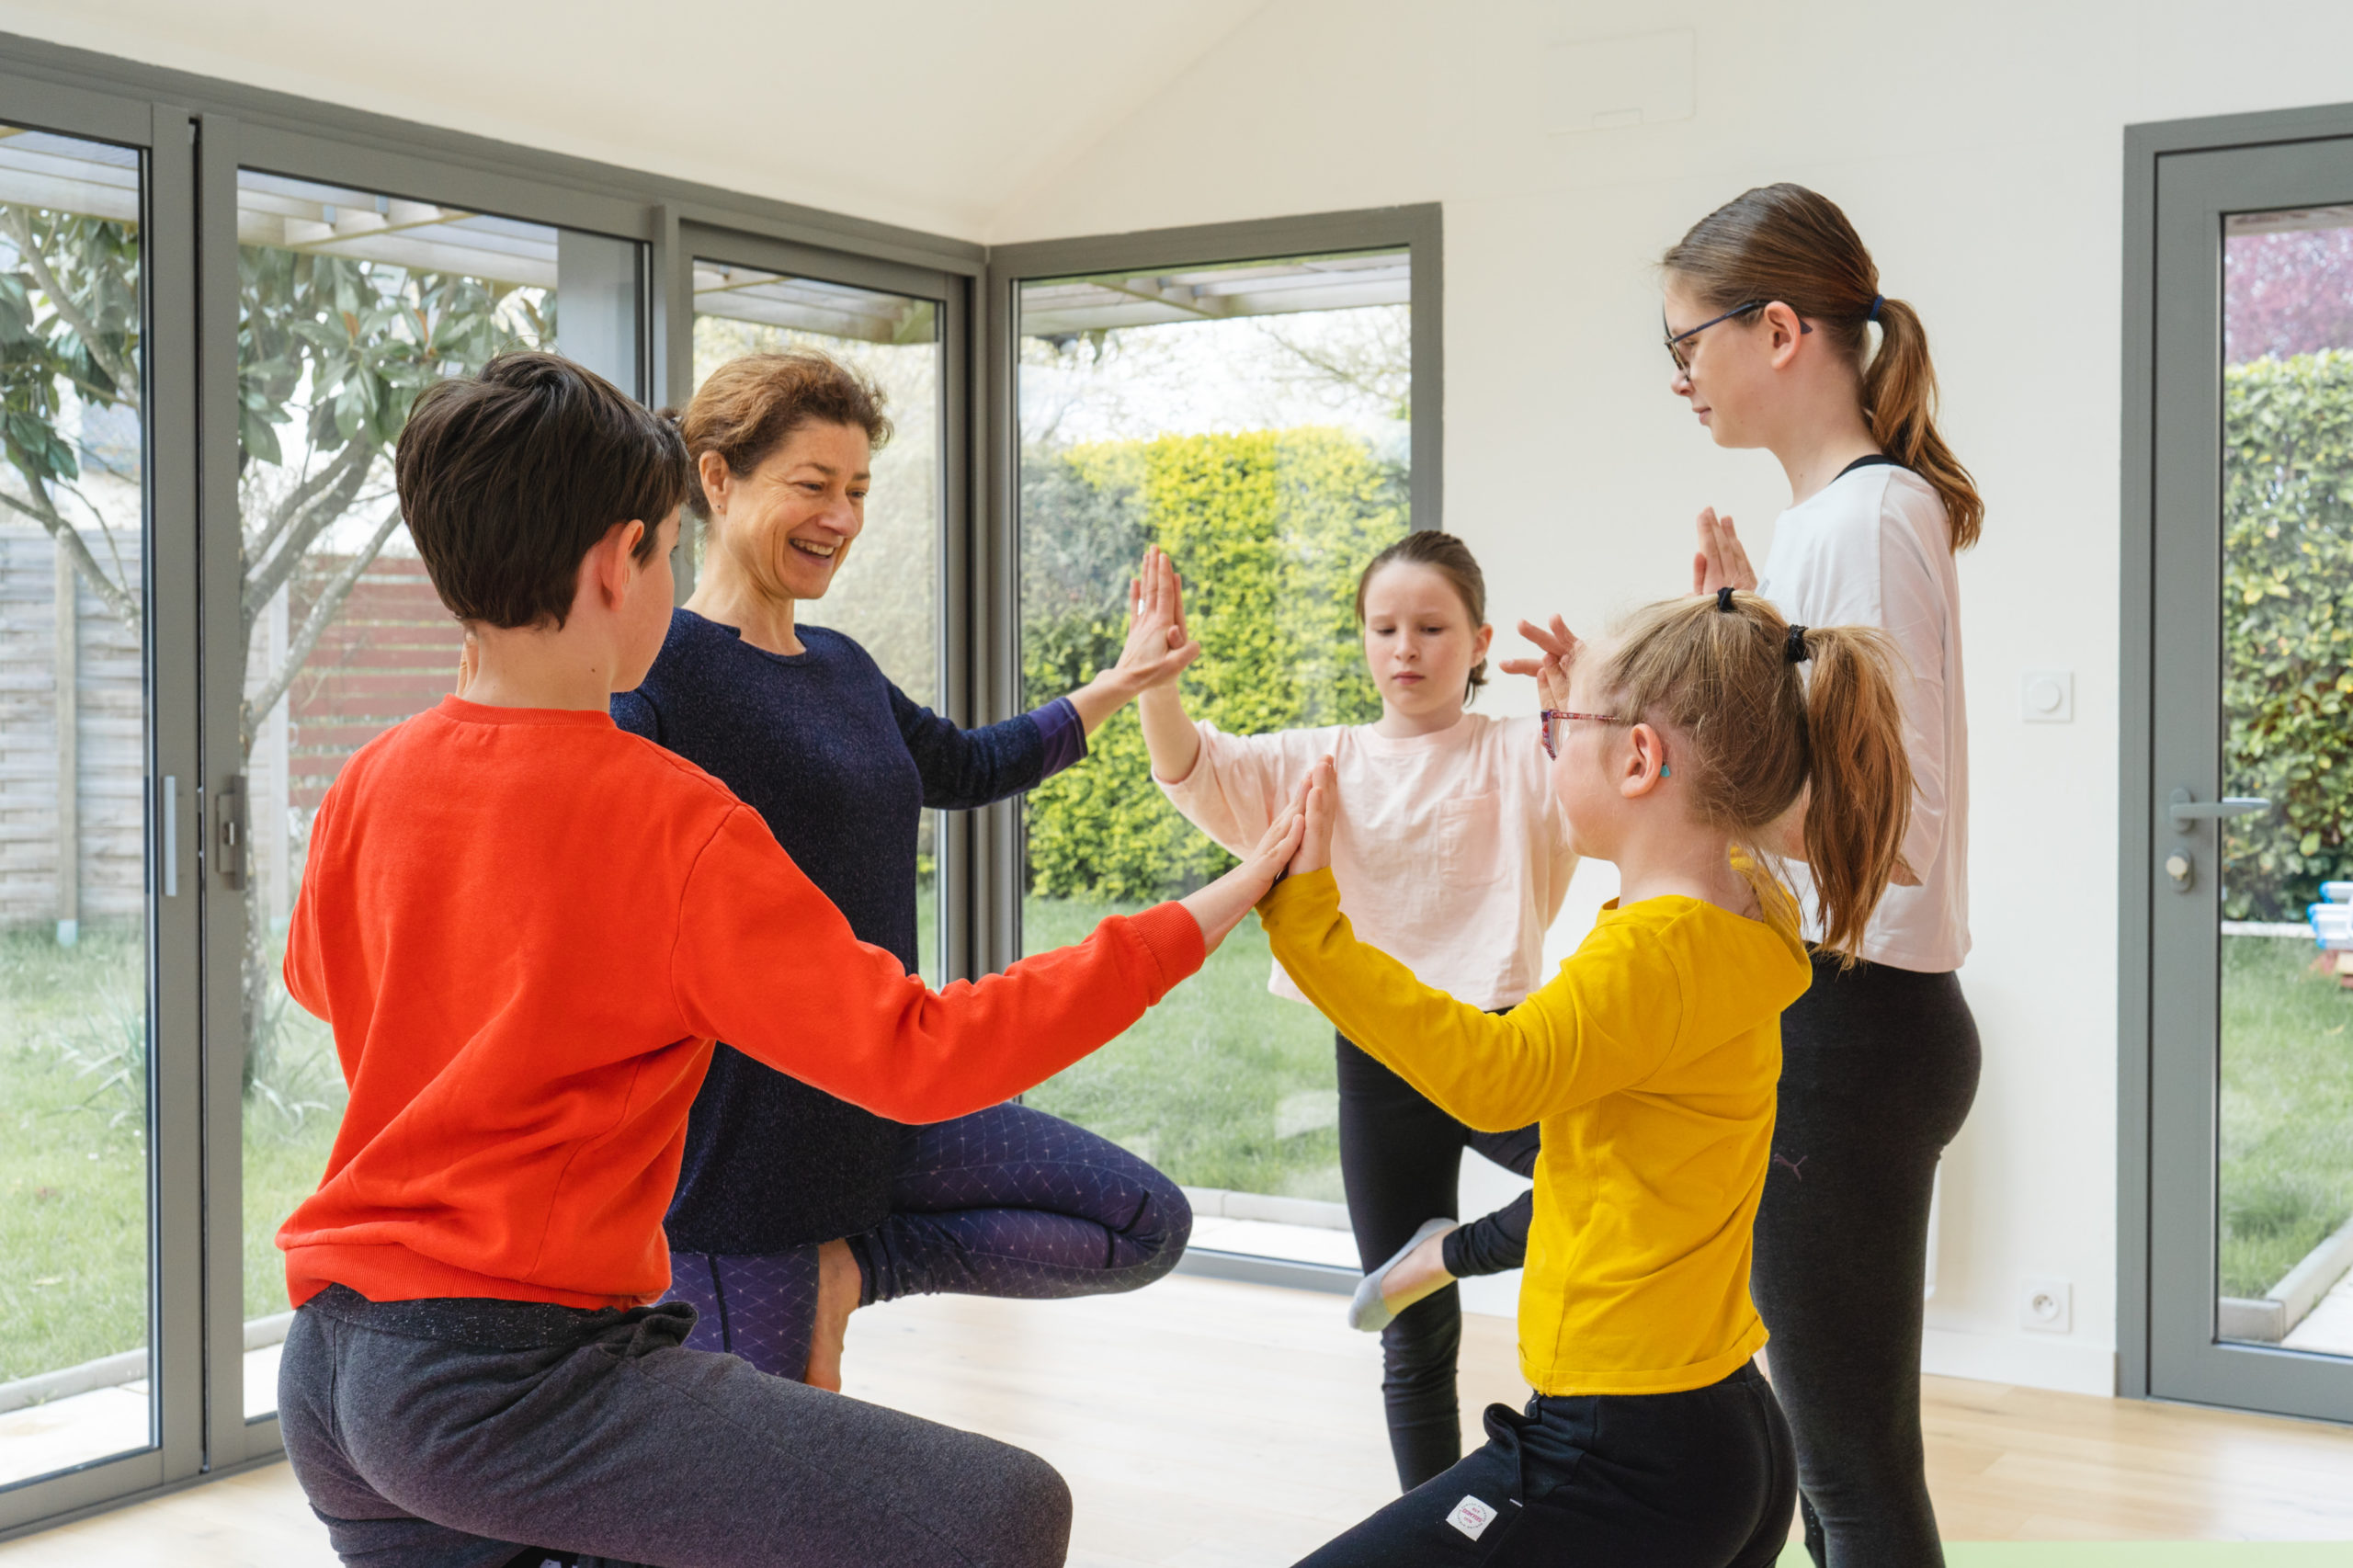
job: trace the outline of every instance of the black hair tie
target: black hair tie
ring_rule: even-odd
[[[1804,638],[1809,628],[1801,624],[1789,625],[1785,650],[1786,661],[1791,665],[1805,662],[1811,655]]]
[[[1733,600],[1734,589],[1730,585],[1721,586],[1717,591],[1718,608],[1721,613],[1731,613],[1733,608]]]

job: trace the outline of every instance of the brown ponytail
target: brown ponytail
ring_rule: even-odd
[[[1924,327],[1915,310],[1901,300],[1881,298],[1877,267],[1843,211],[1827,199],[1801,186],[1785,183],[1751,189],[1699,221],[1663,258],[1663,265],[1715,311],[1729,311],[1750,301],[1783,303],[1819,330],[1858,371],[1862,405],[1872,437],[1890,457],[1918,474],[1935,490],[1947,512],[1951,548],[1957,551],[1977,542],[1985,508],[1973,479],[1936,430],[1937,382]],[[1875,319],[1882,329],[1880,350],[1865,364],[1869,324]]]
[[[1754,861],[1768,854],[1758,840],[1811,784],[1802,833],[1823,927],[1821,947],[1851,962],[1896,866],[1910,813],[1913,785],[1893,678],[1894,657],[1882,632],[1864,627],[1796,628],[1785,621],[1770,602],[1751,593],[1658,603],[1636,613],[1624,626],[1604,680],[1612,693],[1612,710],[1670,729],[1682,743],[1673,767],[1702,818],[1724,828]],[[1757,877],[1759,897],[1786,911],[1790,896],[1778,881]]]

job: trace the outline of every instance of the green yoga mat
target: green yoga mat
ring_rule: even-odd
[[[1948,1568],[2353,1568],[2353,1542],[2305,1543],[2237,1542],[1947,1542]],[[1779,1568],[1811,1568],[1811,1561],[1802,1545],[1793,1544],[1781,1557]]]

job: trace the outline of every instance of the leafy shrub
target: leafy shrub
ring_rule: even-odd
[[[1026,701],[1035,705],[1074,688],[1115,661],[1124,637],[1125,589],[1145,543],[1158,542],[1185,580],[1189,623],[1205,653],[1186,677],[1188,712],[1233,733],[1367,721],[1379,714],[1379,699],[1363,666],[1352,606],[1355,577],[1368,558],[1405,528],[1404,475],[1340,430],[1304,427],[1081,445],[1027,458],[1023,500],[1023,669]],[[1171,808],[1152,780],[1140,725],[1131,709],[1110,719],[1091,741],[1089,762],[1048,780],[1028,797],[1030,891],[1046,896],[1143,900],[1199,885],[1231,861]]]
[[[2346,834],[2353,820],[2353,354],[2332,350],[2229,367],[2224,372],[2223,621],[2226,790],[2271,800],[2271,812],[2234,821],[2226,830],[2224,913],[2233,919],[2298,919],[2322,881],[2353,876],[2353,849]]]

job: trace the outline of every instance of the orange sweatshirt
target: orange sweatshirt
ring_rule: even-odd
[[[676,1185],[687,1118],[717,1038],[816,1087],[897,1120],[937,1121],[992,1106],[1049,1076],[1117,1035],[1204,960],[1199,925],[1175,903],[1105,921],[1085,944],[1029,958],[1003,974],[931,993],[883,949],[860,943],[750,810],[710,775],[591,712],[486,708],[452,699],[377,738],[348,761],[317,812],[284,969],[292,997],[331,1024],[351,1096],[321,1186],[278,1232],[295,1304],[338,1281],[374,1301],[473,1295],[600,1308],[657,1300],[669,1282],[662,1218]]]

